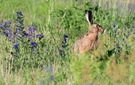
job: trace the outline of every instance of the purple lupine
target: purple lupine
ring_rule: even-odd
[[[28,29],[29,33],[31,33],[35,32],[36,28],[35,28],[32,26],[33,27],[29,26]]]
[[[36,37],[39,38],[40,41],[43,37],[44,39],[44,35],[40,34],[36,34]]]
[[[50,81],[54,81],[54,76],[52,74],[49,79]]]
[[[112,24],[113,27],[117,27],[115,26],[119,23],[117,22],[116,22]]]
[[[23,36],[28,36],[28,33],[25,31],[22,32]]]
[[[3,26],[5,27],[3,28],[7,28],[8,27],[8,23],[6,21]]]
[[[16,11],[17,16],[22,15],[23,17],[22,11],[18,11],[17,13]]]
[[[16,30],[18,27],[20,32],[21,31],[24,29],[24,25],[23,20],[24,22],[24,17],[21,11],[17,11],[19,12],[16,12],[16,17],[17,15],[16,22]]]
[[[37,43],[35,42],[31,42],[30,44],[31,48],[33,48],[37,46]]]
[[[64,49],[67,45],[63,43],[62,42],[62,46]]]
[[[63,54],[63,50],[61,49],[59,49],[59,54],[62,55]]]
[[[65,42],[66,42],[66,40],[68,37],[65,33],[63,37]]]
[[[68,36],[65,34],[64,34],[62,43],[62,47],[65,48],[67,45],[67,40]]]
[[[14,44],[13,48],[16,49],[20,48],[19,47],[19,45],[18,44]]]
[[[11,24],[12,22],[12,20],[9,20],[8,23]]]

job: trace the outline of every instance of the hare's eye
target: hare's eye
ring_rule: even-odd
[[[99,25],[96,25],[97,28],[99,28]]]

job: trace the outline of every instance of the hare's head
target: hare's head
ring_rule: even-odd
[[[103,33],[104,31],[100,25],[93,23],[93,18],[92,20],[93,15],[92,17],[92,11],[86,10],[85,11],[86,19],[89,23],[89,31],[95,33]]]

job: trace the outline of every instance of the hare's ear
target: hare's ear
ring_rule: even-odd
[[[86,10],[85,11],[86,20],[90,23],[93,24],[92,15],[92,11]]]

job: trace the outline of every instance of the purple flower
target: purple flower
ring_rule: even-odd
[[[29,26],[28,29],[30,33],[31,33],[35,32],[36,28],[32,27]]]
[[[28,36],[28,33],[25,31],[22,32],[23,36]]]
[[[14,44],[13,48],[16,49],[20,48],[19,47],[19,45],[18,44]]]
[[[37,43],[35,42],[31,42],[30,44],[32,48],[37,46]]]
[[[6,26],[5,30],[9,30],[8,26],[7,28]]]
[[[36,37],[39,38],[40,41],[43,37],[44,39],[44,35],[40,34],[36,34]]]
[[[4,31],[3,34],[7,35],[5,36],[8,37],[8,33]]]
[[[8,27],[8,23],[6,21],[4,24],[4,28]]]
[[[20,29],[20,27],[16,27],[16,28],[17,33]]]
[[[22,12],[23,11],[18,11],[17,13],[16,11],[17,17],[19,15],[23,15]]]
[[[54,81],[54,76],[52,74],[49,79],[49,80]]]
[[[68,37],[66,34],[64,34],[62,43],[66,43],[66,41]]]
[[[114,27],[119,23],[117,22],[116,22],[111,25]]]
[[[9,31],[5,31],[2,33],[6,35],[6,37],[7,37],[11,35],[12,33]]]
[[[8,23],[11,24],[12,22],[12,20],[9,20]]]
[[[64,34],[64,38],[68,38],[68,35]]]
[[[65,48],[67,45],[64,43],[62,43],[62,47]]]
[[[62,55],[63,51],[62,49],[59,49],[59,54]]]
[[[24,18],[24,17],[21,11],[17,11],[19,12],[16,12],[17,17],[16,20],[16,27],[17,27],[21,28],[18,30],[23,31],[24,27],[24,22],[23,24]]]

